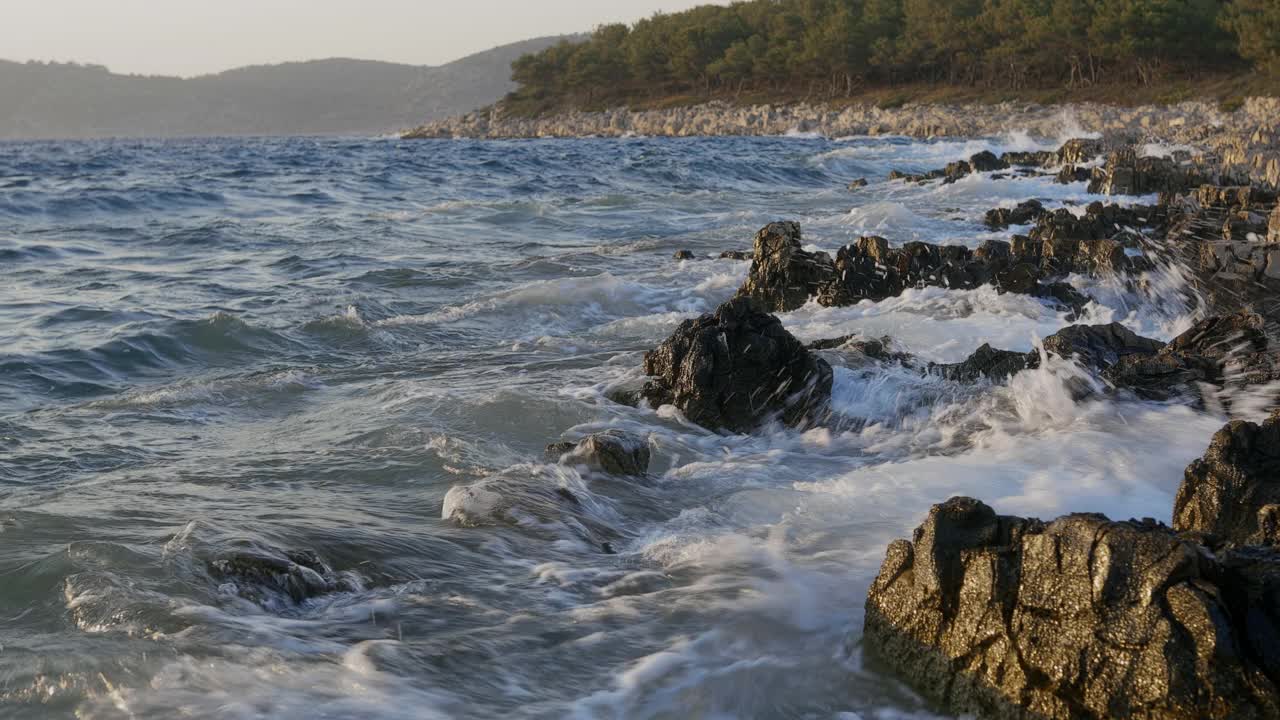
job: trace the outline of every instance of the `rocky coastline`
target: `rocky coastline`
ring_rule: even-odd
[[[675,408],[688,421],[720,433],[750,433],[774,423],[800,428],[857,426],[858,420],[831,411],[833,356],[872,369],[890,364],[961,383],[999,383],[1051,363],[1070,363],[1081,373],[1071,393],[1080,399],[1096,394],[1183,403],[1234,418],[1233,397],[1247,387],[1264,394],[1269,417],[1261,423],[1233,419],[1211,439],[1207,452],[1188,467],[1167,524],[1153,519],[1113,520],[1098,514],[1075,514],[1051,521],[1002,515],[974,498],[941,498],[909,540],[893,541],[865,600],[864,655],[949,713],[1018,720],[1280,718],[1280,398],[1273,389],[1279,380],[1280,196],[1277,153],[1240,162],[1218,130],[1175,125],[1202,141],[1196,150],[1145,153],[1130,132],[1070,140],[1056,152],[973,155],[924,174],[893,173],[890,183],[951,183],[971,173],[1016,173],[1082,182],[1101,195],[1159,196],[1151,207],[1095,202],[1079,211],[1046,209],[1036,201],[987,213],[990,229],[1023,229],[973,248],[916,242],[893,248],[884,238],[865,236],[831,254],[805,249],[798,222],[771,222],[754,237],[749,275],[735,297],[711,313],[683,322],[665,342],[643,356],[644,386],[612,388],[605,397],[620,404]],[[1177,265],[1199,290],[1185,300],[1200,322],[1168,343],[1139,336],[1122,325],[1071,325],[1047,337],[1029,354],[983,346],[961,363],[937,366],[894,349],[892,338],[845,337],[801,344],[775,315],[814,302],[831,308],[881,301],[917,287],[977,288],[1030,295],[1076,316],[1093,300],[1069,283],[1072,275],[1102,276],[1138,289],[1153,268]],[[603,553],[613,553],[617,532],[581,513],[584,499],[535,475],[498,475],[451,489],[441,516],[462,526],[559,519]],[[646,438],[610,430],[548,447],[548,460],[577,466],[612,486],[645,483],[651,452]],[[1275,146],[1275,127],[1259,123],[1230,137],[1254,149]],[[698,256],[682,250],[675,261],[696,263]],[[525,490],[515,496],[499,491],[514,484]]]
[[[1225,110],[1212,101],[1188,101],[1173,105],[1126,107],[1087,103],[1047,105],[1008,102],[991,104],[906,104],[899,107],[856,105],[838,108],[820,104],[738,106],[720,102],[658,110],[613,109],[595,112],[576,111],[540,118],[509,117],[500,105],[414,128],[402,136],[407,139],[465,138],[474,139],[506,139],[608,137],[776,136],[806,132],[832,138],[865,135],[900,135],[918,138],[991,136],[1016,131],[1039,137],[1060,137],[1080,128],[1111,135],[1195,146],[1219,156],[1231,167],[1246,168],[1273,186],[1280,184],[1280,97],[1250,97],[1234,110]]]

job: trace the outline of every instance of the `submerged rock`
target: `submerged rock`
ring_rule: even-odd
[[[1280,712],[1280,692],[1264,670],[1274,665],[1275,650],[1265,645],[1266,658],[1258,663],[1250,628],[1232,606],[1242,604],[1252,611],[1248,595],[1275,587],[1274,565],[1242,568],[1247,582],[1222,580],[1219,564],[1203,549],[1153,521],[1113,522],[1100,515],[1070,515],[1049,523],[999,515],[976,499],[954,498],[933,508],[911,541],[893,541],[867,597],[863,646],[867,652],[950,713],[1019,720],[1273,718]],[[1262,618],[1252,624],[1274,633],[1275,606],[1264,604]]]
[[[748,251],[723,251],[719,256],[720,259],[731,259],[740,261],[753,259],[753,253]]]
[[[1220,542],[1239,544],[1280,544],[1280,410],[1261,424],[1239,421],[1231,422],[1215,435],[1205,455],[1188,466],[1175,500],[1172,525],[1178,530],[1205,534]]]
[[[869,182],[866,178],[859,178],[848,183],[847,188],[851,190],[861,188],[868,186]]]
[[[696,259],[696,255],[692,251],[685,249],[674,252],[673,259],[682,261],[685,260],[692,260]]]
[[[262,604],[271,604],[272,595],[284,595],[296,603],[326,594],[340,591],[349,592],[361,589],[362,584],[357,576],[351,573],[337,573],[315,552],[308,550],[281,551],[273,549],[256,547],[232,553],[210,560],[207,565],[211,575],[241,597]]]
[[[1021,371],[1039,365],[1039,356],[1035,353],[1026,353],[996,349],[988,344],[984,344],[961,363],[930,365],[931,369],[948,379],[960,381],[975,381],[983,377],[996,382],[1000,382]]]
[[[715,312],[683,323],[661,346],[645,354],[644,371],[653,378],[645,385],[644,396],[653,406],[674,405],[693,422],[711,429],[746,433],[774,415],[787,424],[798,425],[820,418],[829,399],[834,375],[829,364],[811,353],[785,329],[777,318],[764,312],[748,298],[739,296],[719,307]]]
[[[778,222],[767,225],[758,232],[754,240],[753,261],[746,282],[737,294],[755,301],[764,309],[771,312],[783,312],[799,308],[817,293],[819,287],[831,280],[834,270],[830,256],[825,253],[811,253],[802,249],[800,225],[795,222]]]
[[[597,468],[609,474],[623,476],[642,476],[648,471],[651,455],[648,439],[618,430],[608,430],[590,435],[575,443],[554,443],[547,448],[548,455]]]

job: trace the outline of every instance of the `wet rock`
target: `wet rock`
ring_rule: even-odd
[[[1153,400],[1167,400],[1179,396],[1196,396],[1199,383],[1208,383],[1220,387],[1226,382],[1228,361],[1243,360],[1243,366],[1238,366],[1234,379],[1237,387],[1270,382],[1275,374],[1274,363],[1269,362],[1268,344],[1261,317],[1253,313],[1241,312],[1229,316],[1209,318],[1198,323],[1153,354],[1129,354],[1107,367],[1104,377],[1115,386],[1127,389],[1140,397]]]
[[[1041,203],[1037,200],[1032,199],[1021,203],[1013,208],[996,208],[987,212],[984,219],[985,224],[992,229],[1002,229],[1014,225],[1023,225],[1035,222],[1047,212]]]
[[[823,350],[840,350],[874,360],[882,362],[908,362],[913,358],[910,354],[892,349],[893,340],[887,336],[880,338],[865,338],[860,335],[849,335],[844,337],[819,340],[811,343],[806,346],[810,351]]]
[[[687,260],[692,260],[696,259],[696,255],[693,252],[686,249],[682,249],[675,252],[673,256],[674,259],[682,261]]]
[[[1280,515],[1280,410],[1261,424],[1235,420],[1215,434],[1205,455],[1188,466],[1175,500],[1173,522],[1176,530],[1207,534],[1218,541],[1240,545],[1280,543],[1280,529],[1276,526]]]
[[[1046,275],[1052,276],[1073,273],[1103,275],[1132,273],[1148,269],[1149,265],[1144,258],[1130,258],[1125,249],[1138,243],[1133,234],[1137,228],[1145,228],[1154,233],[1160,234],[1167,219],[1165,212],[1158,208],[1135,207],[1131,208],[1091,203],[1083,216],[1078,216],[1064,208],[1050,213],[1041,213],[1036,220],[1036,225],[1027,236],[1018,236],[1014,246],[1015,260],[1037,264]]]
[[[644,400],[642,389],[614,389],[605,393],[606,399],[618,404],[634,408],[638,408]]]
[[[931,364],[930,369],[951,380],[964,381],[975,381],[983,377],[995,382],[1001,382],[1016,373],[1029,368],[1039,366],[1039,356],[1035,353],[1026,353],[996,349],[984,343],[980,348],[961,363],[951,364]]]
[[[1250,610],[1248,595],[1274,589],[1272,570],[1243,569],[1250,582],[1222,580],[1218,564],[1201,547],[1153,521],[1113,522],[1100,515],[1070,515],[1049,523],[997,514],[988,506],[970,498],[955,498],[933,508],[912,539],[892,542],[867,598],[863,641],[866,652],[950,713],[1023,720],[1100,720],[1104,718],[1274,718],[1280,710],[1280,693],[1250,647],[1261,644],[1274,660],[1274,646],[1253,642],[1231,605],[1241,598]],[[1262,604],[1266,614],[1254,625],[1273,630],[1274,605]]]
[[[1021,151],[1004,152],[1001,156],[1001,161],[1008,166],[1031,167],[1048,167],[1058,164],[1058,153],[1051,151],[1037,151],[1033,152]]]
[[[1098,370],[1104,370],[1129,355],[1151,355],[1161,350],[1165,344],[1157,340],[1141,337],[1117,322],[1104,325],[1073,325],[1043,339],[1043,346],[1046,352],[1060,357],[1073,359],[1082,366]]]
[[[358,576],[350,573],[337,573],[315,553],[309,550],[297,550],[281,551],[269,548],[254,547],[215,558],[207,562],[210,574],[241,597],[262,604],[270,604],[273,594],[286,596],[296,603],[333,592],[349,592],[359,590],[361,586]]]
[[[645,354],[644,371],[653,378],[645,385],[644,396],[654,406],[669,404],[679,408],[691,421],[710,429],[748,432],[775,415],[787,424],[800,425],[821,418],[830,396],[833,374],[828,363],[810,352],[784,328],[777,318],[764,312],[748,298],[739,296],[719,307],[715,312],[683,323],[660,347]]]
[[[753,253],[748,251],[723,251],[718,258],[722,259],[729,259],[741,261],[753,259]]]
[[[547,454],[577,464],[582,464],[599,469],[608,474],[623,476],[641,476],[647,472],[652,454],[647,439],[618,430],[608,430],[589,435],[576,443],[559,442],[548,446]]]
[[[831,280],[834,270],[830,256],[825,253],[811,253],[802,249],[800,225],[794,222],[779,222],[767,225],[758,232],[754,240],[753,260],[747,280],[738,293],[739,297],[749,298],[755,301],[764,309],[771,312],[783,312],[799,308],[817,293],[819,287]]]
[[[851,190],[861,188],[868,186],[869,182],[866,178],[859,178],[852,181],[848,184],[847,189]]]
[[[1280,203],[1276,207],[1269,217],[1267,241],[1270,244],[1280,244]],[[1271,267],[1269,262],[1268,271]]]
[[[990,172],[1009,168],[1009,164],[990,151],[983,151],[970,157],[968,163],[972,170],[976,172]]]
[[[1056,175],[1057,182],[1061,184],[1070,184],[1080,182],[1088,182],[1094,179],[1095,170],[1090,168],[1071,166],[1063,166]]]

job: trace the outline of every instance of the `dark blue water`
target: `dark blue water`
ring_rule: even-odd
[[[1050,205],[1089,201],[1082,185],[974,176],[952,186],[916,188],[881,181],[890,169],[926,170],[983,149],[1053,147],[1057,140],[1013,137],[963,142],[812,138],[483,142],[296,139],[0,144],[0,618],[0,715],[24,717],[147,718],[197,717],[872,718],[932,717],[916,698],[860,659],[861,600],[889,539],[906,534],[929,505],[957,492],[981,496],[1002,511],[1050,515],[1074,509],[1163,517],[1182,471],[1221,420],[1183,407],[1073,399],[1063,384],[1076,370],[1051,364],[1004,387],[970,389],[892,369],[866,374],[833,355],[839,409],[867,420],[855,428],[720,437],[685,423],[677,412],[628,409],[603,399],[607,389],[640,381],[640,356],[682,321],[732,296],[749,264],[730,260],[672,261],[672,252],[749,249],[753,231],[773,219],[800,219],[808,242],[830,250],[863,234],[976,244],[993,235],[979,224],[986,208],[1039,196]],[[883,333],[930,360],[958,360],[983,343],[1021,350],[1069,321],[1033,298],[931,289],[846,309],[803,308],[782,318],[801,339]],[[616,482],[545,462],[545,444],[613,426],[648,436],[656,457],[650,479]],[[208,563],[242,550],[279,557],[298,549],[316,552],[339,578],[324,592],[304,598],[220,576]],[[1144,290],[1084,285],[1100,299],[1088,316],[1166,338],[1190,321],[1169,299],[1183,289],[1176,273],[1154,277]],[[464,485],[495,499],[486,521],[464,527],[441,516],[446,492]],[[559,487],[584,500],[571,509],[547,500]],[[874,181],[862,191],[844,189],[858,176]],[[608,556],[592,538],[604,536],[618,552]]]

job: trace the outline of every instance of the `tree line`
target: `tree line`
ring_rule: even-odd
[[[1280,0],[752,0],[727,6],[701,6],[685,12],[656,15],[632,25],[602,25],[586,40],[562,42],[540,53],[523,56],[513,64],[513,80],[519,85],[508,102],[532,111],[627,102],[680,94],[740,94],[745,91],[833,98],[854,95],[867,86],[924,83],[1016,90],[1057,87],[1078,88],[1109,82],[1151,84],[1168,77],[1213,70],[1270,72],[1280,81]]]

